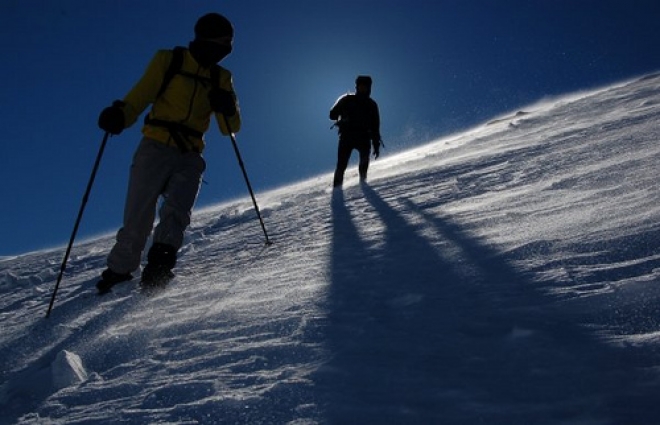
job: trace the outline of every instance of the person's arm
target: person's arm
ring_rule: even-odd
[[[220,79],[219,88],[228,92],[232,95],[235,103],[235,112],[233,115],[224,117],[221,113],[215,113],[220,130],[223,135],[229,135],[230,132],[237,133],[241,128],[241,119],[240,110],[237,97],[235,92],[231,73],[223,67],[220,74]],[[229,124],[230,129],[226,127],[225,118]]]
[[[372,112],[373,116],[371,125],[372,125],[370,130],[372,135],[372,140],[375,146],[376,142],[380,145],[381,136],[380,135],[380,120],[379,109],[377,103],[373,100],[373,110]]]
[[[374,157],[378,158],[380,154],[381,141],[380,128],[380,120],[379,109],[377,103],[373,100],[373,109],[372,114],[373,114],[371,131],[371,135],[372,143],[374,151]]]
[[[153,57],[143,75],[129,92],[123,99],[124,104],[123,109],[125,120],[125,127],[127,128],[134,124],[138,118],[147,107],[155,101],[164,78],[165,73],[172,59],[172,52],[167,50],[160,50]]]
[[[337,121],[342,114],[344,100],[347,96],[341,96],[335,103],[331,109],[329,114],[329,118],[334,121]]]

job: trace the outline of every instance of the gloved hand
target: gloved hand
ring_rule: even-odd
[[[374,151],[373,156],[374,154],[374,159],[377,159],[380,155],[380,150],[381,144],[379,139],[377,139],[372,142],[373,144]]]
[[[121,101],[117,100],[111,106],[104,109],[99,116],[98,123],[99,128],[113,135],[117,135],[121,133],[125,126],[125,117],[122,108],[125,104]]]
[[[214,112],[223,114],[224,116],[228,117],[232,116],[236,114],[236,103],[233,94],[229,91],[218,88],[214,88],[209,91],[208,96],[211,108]]]

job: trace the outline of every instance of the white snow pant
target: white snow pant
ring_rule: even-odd
[[[206,165],[201,155],[195,152],[182,153],[178,148],[169,146],[148,138],[143,138],[133,158],[125,207],[123,225],[117,234],[116,242],[107,259],[107,266],[116,273],[130,273],[139,268],[143,251],[154,224],[156,209],[159,198],[163,195],[163,201],[159,211],[159,222],[154,231],[153,242],[170,245],[178,250],[182,245],[185,230],[190,223],[191,213],[198,194],[202,178]]]

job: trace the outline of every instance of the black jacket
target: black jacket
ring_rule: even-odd
[[[368,96],[355,94],[346,94],[337,100],[337,101],[330,111],[330,120],[336,120],[341,139],[371,140],[374,145],[380,144],[380,122],[379,111],[377,103]]]

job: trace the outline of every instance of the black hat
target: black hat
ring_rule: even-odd
[[[234,33],[234,28],[228,19],[217,13],[210,13],[199,18],[195,25],[194,30],[196,38],[216,38],[228,36],[233,37]]]
[[[364,84],[370,87],[371,87],[372,83],[372,78],[369,76],[363,75],[361,75],[357,77],[355,82],[356,86],[359,85]]]

